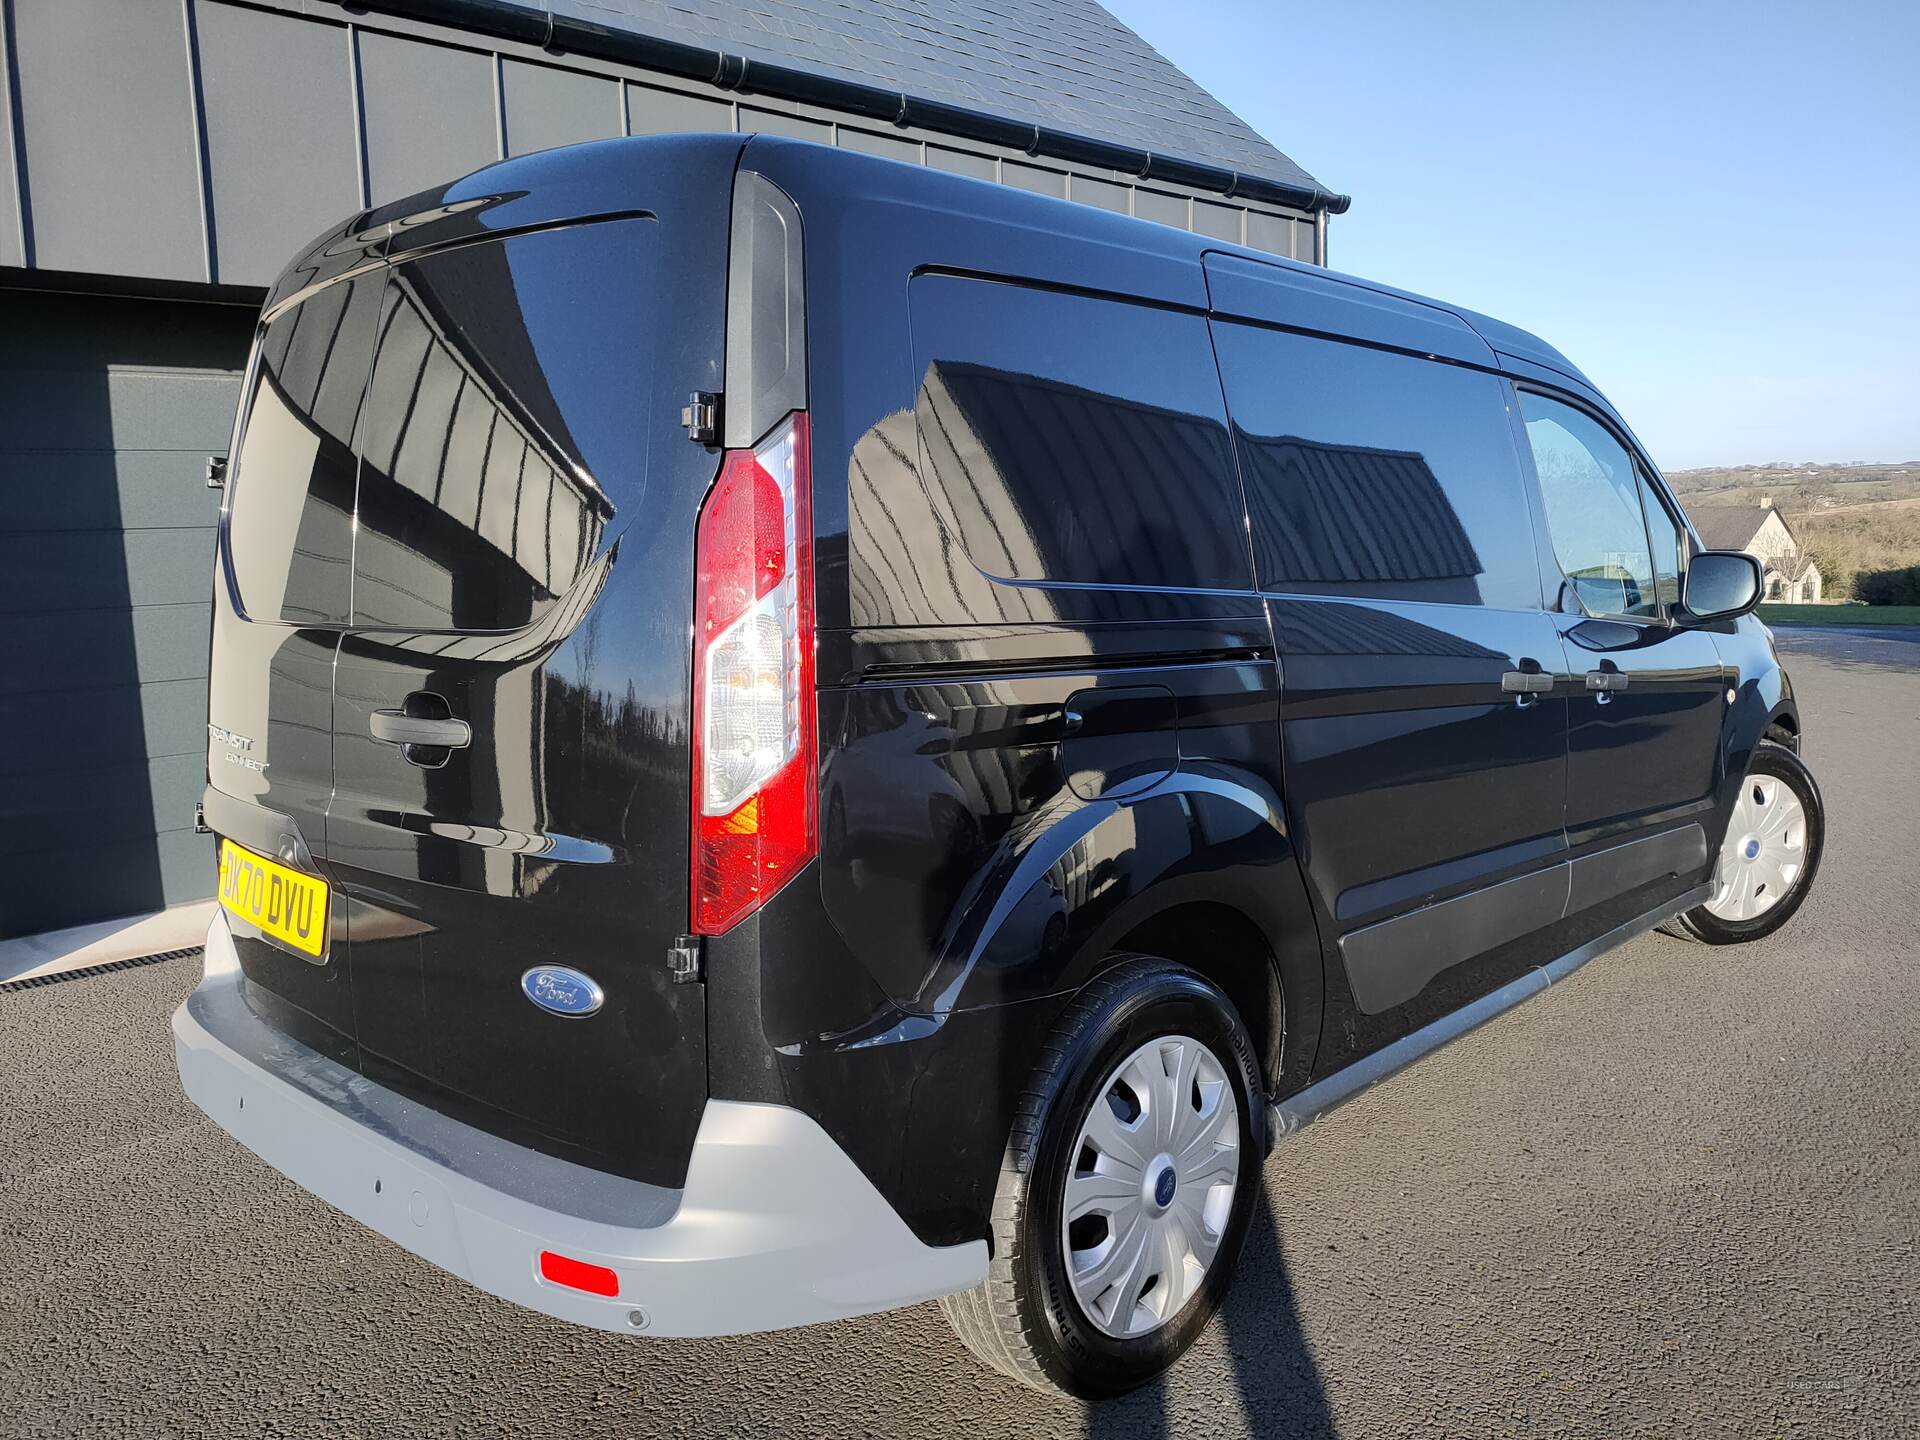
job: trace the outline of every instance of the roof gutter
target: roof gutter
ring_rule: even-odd
[[[722,89],[817,105],[902,127],[911,126],[1021,151],[1029,155],[1120,172],[1142,180],[1174,184],[1235,198],[1332,214],[1345,213],[1352,200],[1347,196],[1129,147],[942,102],[642,34],[512,0],[357,0],[354,9],[399,15],[707,83]]]

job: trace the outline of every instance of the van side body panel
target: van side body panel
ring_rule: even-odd
[[[757,138],[741,161],[794,199],[805,235],[819,637],[822,844],[817,866],[744,927],[708,943],[711,1087],[716,1097],[778,1099],[814,1113],[929,1244],[981,1234],[1014,1110],[1046,1031],[1072,994],[1139,928],[1190,903],[1230,909],[1261,938],[1260,954],[1219,958],[1260,972],[1247,1007],[1284,991],[1284,1015],[1272,1026],[1269,1085],[1304,1085],[1321,1024],[1319,944],[1287,830],[1274,743],[1277,676],[1264,604],[1247,582],[1241,510],[1204,328],[1205,289],[1191,237],[1092,214],[1067,230],[1057,208],[1015,191]],[[1214,585],[1091,583],[1064,566],[1127,561],[1126,546],[1072,547],[1113,518],[1160,513],[1159,492],[1116,490],[1106,514],[1079,505],[1065,527],[1011,514],[997,484],[954,488],[955,454],[1017,467],[1021,448],[1058,442],[1063,486],[1083,464],[1113,486],[1153,485],[1103,446],[1128,438],[1225,486],[1232,506],[1219,555],[1175,552],[1166,563],[1206,572]],[[1185,396],[1169,410],[1054,371],[1039,346],[1027,370],[976,362],[969,316],[1009,304],[1015,285],[1038,307],[1139,305],[1138,322],[1202,357]],[[959,450],[929,458],[924,437]]]

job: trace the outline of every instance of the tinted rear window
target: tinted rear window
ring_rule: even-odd
[[[1232,323],[1217,323],[1214,330],[1246,484],[1257,574],[1265,590],[1538,609],[1541,595],[1529,512],[1502,381],[1479,371],[1358,345]]]
[[[1144,306],[953,277],[921,276],[912,281],[912,328],[919,385],[915,408],[924,477],[935,508],[978,570],[1001,580],[1241,589],[1250,586],[1241,507],[1227,443],[1222,402],[1204,318]]]
[[[252,620],[339,624],[348,619],[355,475],[354,440],[379,313],[382,271],[326,287],[302,303],[274,317],[262,335],[243,437],[231,471],[227,551],[244,611]]]
[[[475,631],[511,630],[535,620],[576,582],[610,533],[641,510],[653,400],[651,368],[656,303],[656,226],[640,219],[570,227],[461,247],[392,268],[363,428],[353,602],[356,626]]]

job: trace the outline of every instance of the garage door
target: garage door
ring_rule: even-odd
[[[240,306],[3,290],[0,332],[0,939],[143,911],[211,894],[211,848],[191,827],[204,770],[209,568],[219,496],[204,486],[205,458],[225,451],[254,312]]]

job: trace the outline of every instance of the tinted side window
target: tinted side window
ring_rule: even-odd
[[[1689,550],[1689,542],[1684,528],[1666,508],[1644,471],[1639,472],[1639,485],[1642,505],[1650,535],[1655,583],[1655,597],[1660,604],[1669,608],[1677,606],[1681,597]]]
[[[1485,373],[1361,346],[1230,323],[1215,323],[1216,341],[1248,494],[1256,574],[1265,590],[1538,609],[1540,590],[1529,512],[1500,380]]]
[[[633,220],[574,227],[470,245],[395,266],[383,308],[362,444],[353,603],[355,625],[423,630],[504,630],[533,622],[577,580],[612,528],[630,522],[643,507],[652,394],[655,231],[653,221]]]
[[[1555,554],[1568,581],[1590,614],[1622,616],[1658,616],[1659,610],[1651,552],[1641,505],[1641,480],[1631,455],[1598,420],[1571,406],[1524,390],[1519,398],[1540,484]]]
[[[354,440],[378,317],[383,271],[327,286],[302,303],[276,316],[264,330],[243,434],[230,477],[228,556],[244,610],[253,620],[298,623],[345,623],[348,618],[355,474]]]
[[[924,476],[932,503],[975,567],[995,579],[1245,590],[1250,585],[1241,506],[1230,463],[1220,394],[1204,319],[1138,305],[940,276],[920,276],[912,282],[912,327],[919,386],[914,407]]]

